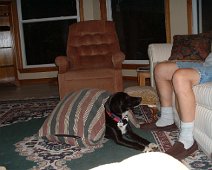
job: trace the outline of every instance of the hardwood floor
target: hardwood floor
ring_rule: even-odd
[[[23,85],[18,87],[14,86],[0,86],[0,100],[15,99],[32,98],[47,97],[54,96],[58,96],[58,89],[57,85],[53,84],[36,84],[32,85]]]
[[[45,84],[40,84],[26,85],[22,85],[18,87],[14,85],[10,84],[0,84],[0,100],[6,100],[17,99],[36,98],[48,97],[55,96],[59,96],[57,84],[53,83],[47,83]],[[124,88],[132,86],[136,86],[139,84],[135,81],[131,80],[124,80]]]

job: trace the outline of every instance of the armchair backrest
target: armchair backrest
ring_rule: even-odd
[[[91,21],[84,21],[73,24],[69,27],[69,32],[67,44],[67,55],[69,58],[71,62],[71,67],[74,68],[86,68],[107,67],[111,68],[113,67],[112,58],[112,54],[120,51],[120,48],[118,38],[116,32],[114,23],[111,21],[93,20]]]

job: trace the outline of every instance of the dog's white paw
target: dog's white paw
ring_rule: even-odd
[[[150,143],[149,145],[145,147],[144,152],[143,150],[144,153],[149,152],[157,151],[158,149],[158,145],[157,145],[154,143]]]
[[[147,146],[149,147],[153,149],[153,150],[157,150],[158,149],[158,145],[154,143],[151,143]]]

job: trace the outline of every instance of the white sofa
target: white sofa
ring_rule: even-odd
[[[195,94],[196,102],[196,113],[195,118],[194,137],[202,151],[211,159],[212,155],[212,82],[208,83],[207,83],[200,85],[194,86],[193,89]],[[155,87],[154,80],[153,70],[156,63],[159,62],[166,60],[170,57],[172,46],[172,44],[162,43],[164,44],[150,44],[148,48],[148,52],[150,63],[150,64],[151,86]],[[180,124],[180,123],[175,104],[175,97],[173,97],[173,106],[175,118],[175,122],[179,128]]]

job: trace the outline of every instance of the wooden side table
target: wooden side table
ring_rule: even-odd
[[[150,78],[150,72],[148,71],[139,71],[137,72],[138,84],[141,86],[145,86],[146,84],[146,79],[149,78]]]

